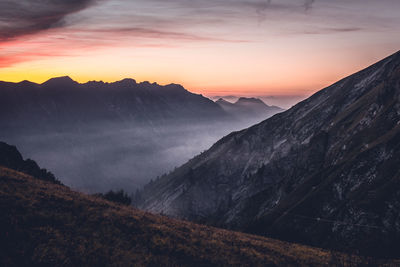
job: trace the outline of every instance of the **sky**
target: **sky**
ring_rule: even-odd
[[[110,82],[129,77],[141,81],[157,82],[161,84],[180,83],[190,91],[210,96],[240,95],[245,96],[260,96],[287,107],[296,99],[302,98],[395,52],[400,49],[400,1],[394,0],[187,0],[0,0],[0,81],[15,81],[29,80],[41,83],[52,77],[68,75],[78,81],[101,80]]]

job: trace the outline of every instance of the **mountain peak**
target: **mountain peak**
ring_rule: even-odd
[[[27,80],[24,80],[20,82],[17,84],[25,86],[36,85],[36,84],[32,82]]]
[[[117,81],[117,83],[127,85],[136,85],[137,83],[135,79],[129,78],[125,78],[119,81]]]
[[[58,85],[56,86],[63,85],[74,85],[78,84],[78,83],[68,76],[60,76],[62,77],[58,77],[52,78],[43,83],[43,85]]]
[[[222,98],[220,98],[216,101],[214,102],[219,103],[227,103],[232,104],[230,102]]]
[[[253,97],[240,97],[236,102],[235,104],[262,104],[266,105],[261,99]]]

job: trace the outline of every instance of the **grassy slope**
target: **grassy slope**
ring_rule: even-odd
[[[84,265],[101,266],[111,264],[121,266],[133,265],[138,266],[214,266],[234,265],[238,266],[299,265],[321,265],[348,262],[349,256],[300,245],[195,224],[148,213],[91,196],[72,191],[67,187],[39,180],[19,172],[0,167],[0,209],[2,213],[0,220],[0,266],[50,266],[61,265],[80,266]],[[349,257],[359,262],[357,257]]]

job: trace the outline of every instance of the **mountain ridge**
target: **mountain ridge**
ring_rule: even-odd
[[[386,256],[396,254],[392,247],[400,238],[400,229],[395,225],[400,218],[396,217],[390,205],[398,206],[395,194],[388,185],[397,188],[396,171],[400,166],[395,155],[400,152],[398,148],[400,105],[399,89],[400,73],[400,51],[381,61],[322,90],[291,108],[247,129],[232,133],[215,143],[209,150],[194,158],[171,174],[144,188],[142,208],[155,212],[160,212],[172,216],[229,228],[272,236],[303,243],[345,250],[359,249],[363,252]],[[373,203],[374,198],[368,199],[368,194],[377,194],[379,202]],[[376,206],[386,213],[380,220]],[[366,225],[371,227],[357,227],[353,225]],[[376,189],[377,184],[386,185]]]
[[[240,97],[233,103],[226,100],[222,98],[220,98],[215,102],[225,111],[230,114],[234,115],[238,120],[249,121],[248,126],[266,119],[280,112],[285,110],[281,108],[276,106],[268,106],[265,102],[258,98],[251,97]]]
[[[124,79],[112,83],[96,82],[78,83],[67,76],[63,76],[50,79],[42,84],[27,82],[14,83],[8,82],[1,82],[0,99],[0,120],[6,128],[24,127],[25,123],[34,121],[38,126],[55,125],[57,121],[62,121],[66,124],[79,122],[90,123],[94,120],[130,121],[134,120],[137,123],[151,124],[153,120],[162,123],[169,119],[180,120],[195,119],[202,120],[217,119],[228,119],[230,115],[225,113],[219,106],[207,98],[190,92],[180,85],[176,84],[159,85],[155,83],[144,82],[138,83],[133,79]]]

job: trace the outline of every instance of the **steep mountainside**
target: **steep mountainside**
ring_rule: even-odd
[[[319,246],[344,250],[359,250],[367,255],[398,256],[398,245],[400,241],[400,144],[400,51],[393,55],[366,69],[344,79],[322,90],[290,109],[243,131],[235,132],[220,140],[207,151],[196,157],[169,175],[147,186],[142,194],[142,208],[172,216],[245,231],[258,233]]]
[[[251,121],[255,123],[266,119],[280,112],[285,111],[279,107],[273,106],[269,106],[261,100],[257,98],[249,98],[241,97],[234,103],[229,102],[222,98],[218,99],[216,102],[223,110],[241,120]]]
[[[344,262],[350,266],[366,263],[372,263],[372,259],[366,259],[261,237],[218,229],[150,214],[125,206],[109,202],[103,199],[71,191],[68,187],[40,180],[4,167],[0,167],[0,207],[2,214],[0,218],[0,266],[7,266],[277,266],[318,266],[339,264]]]

